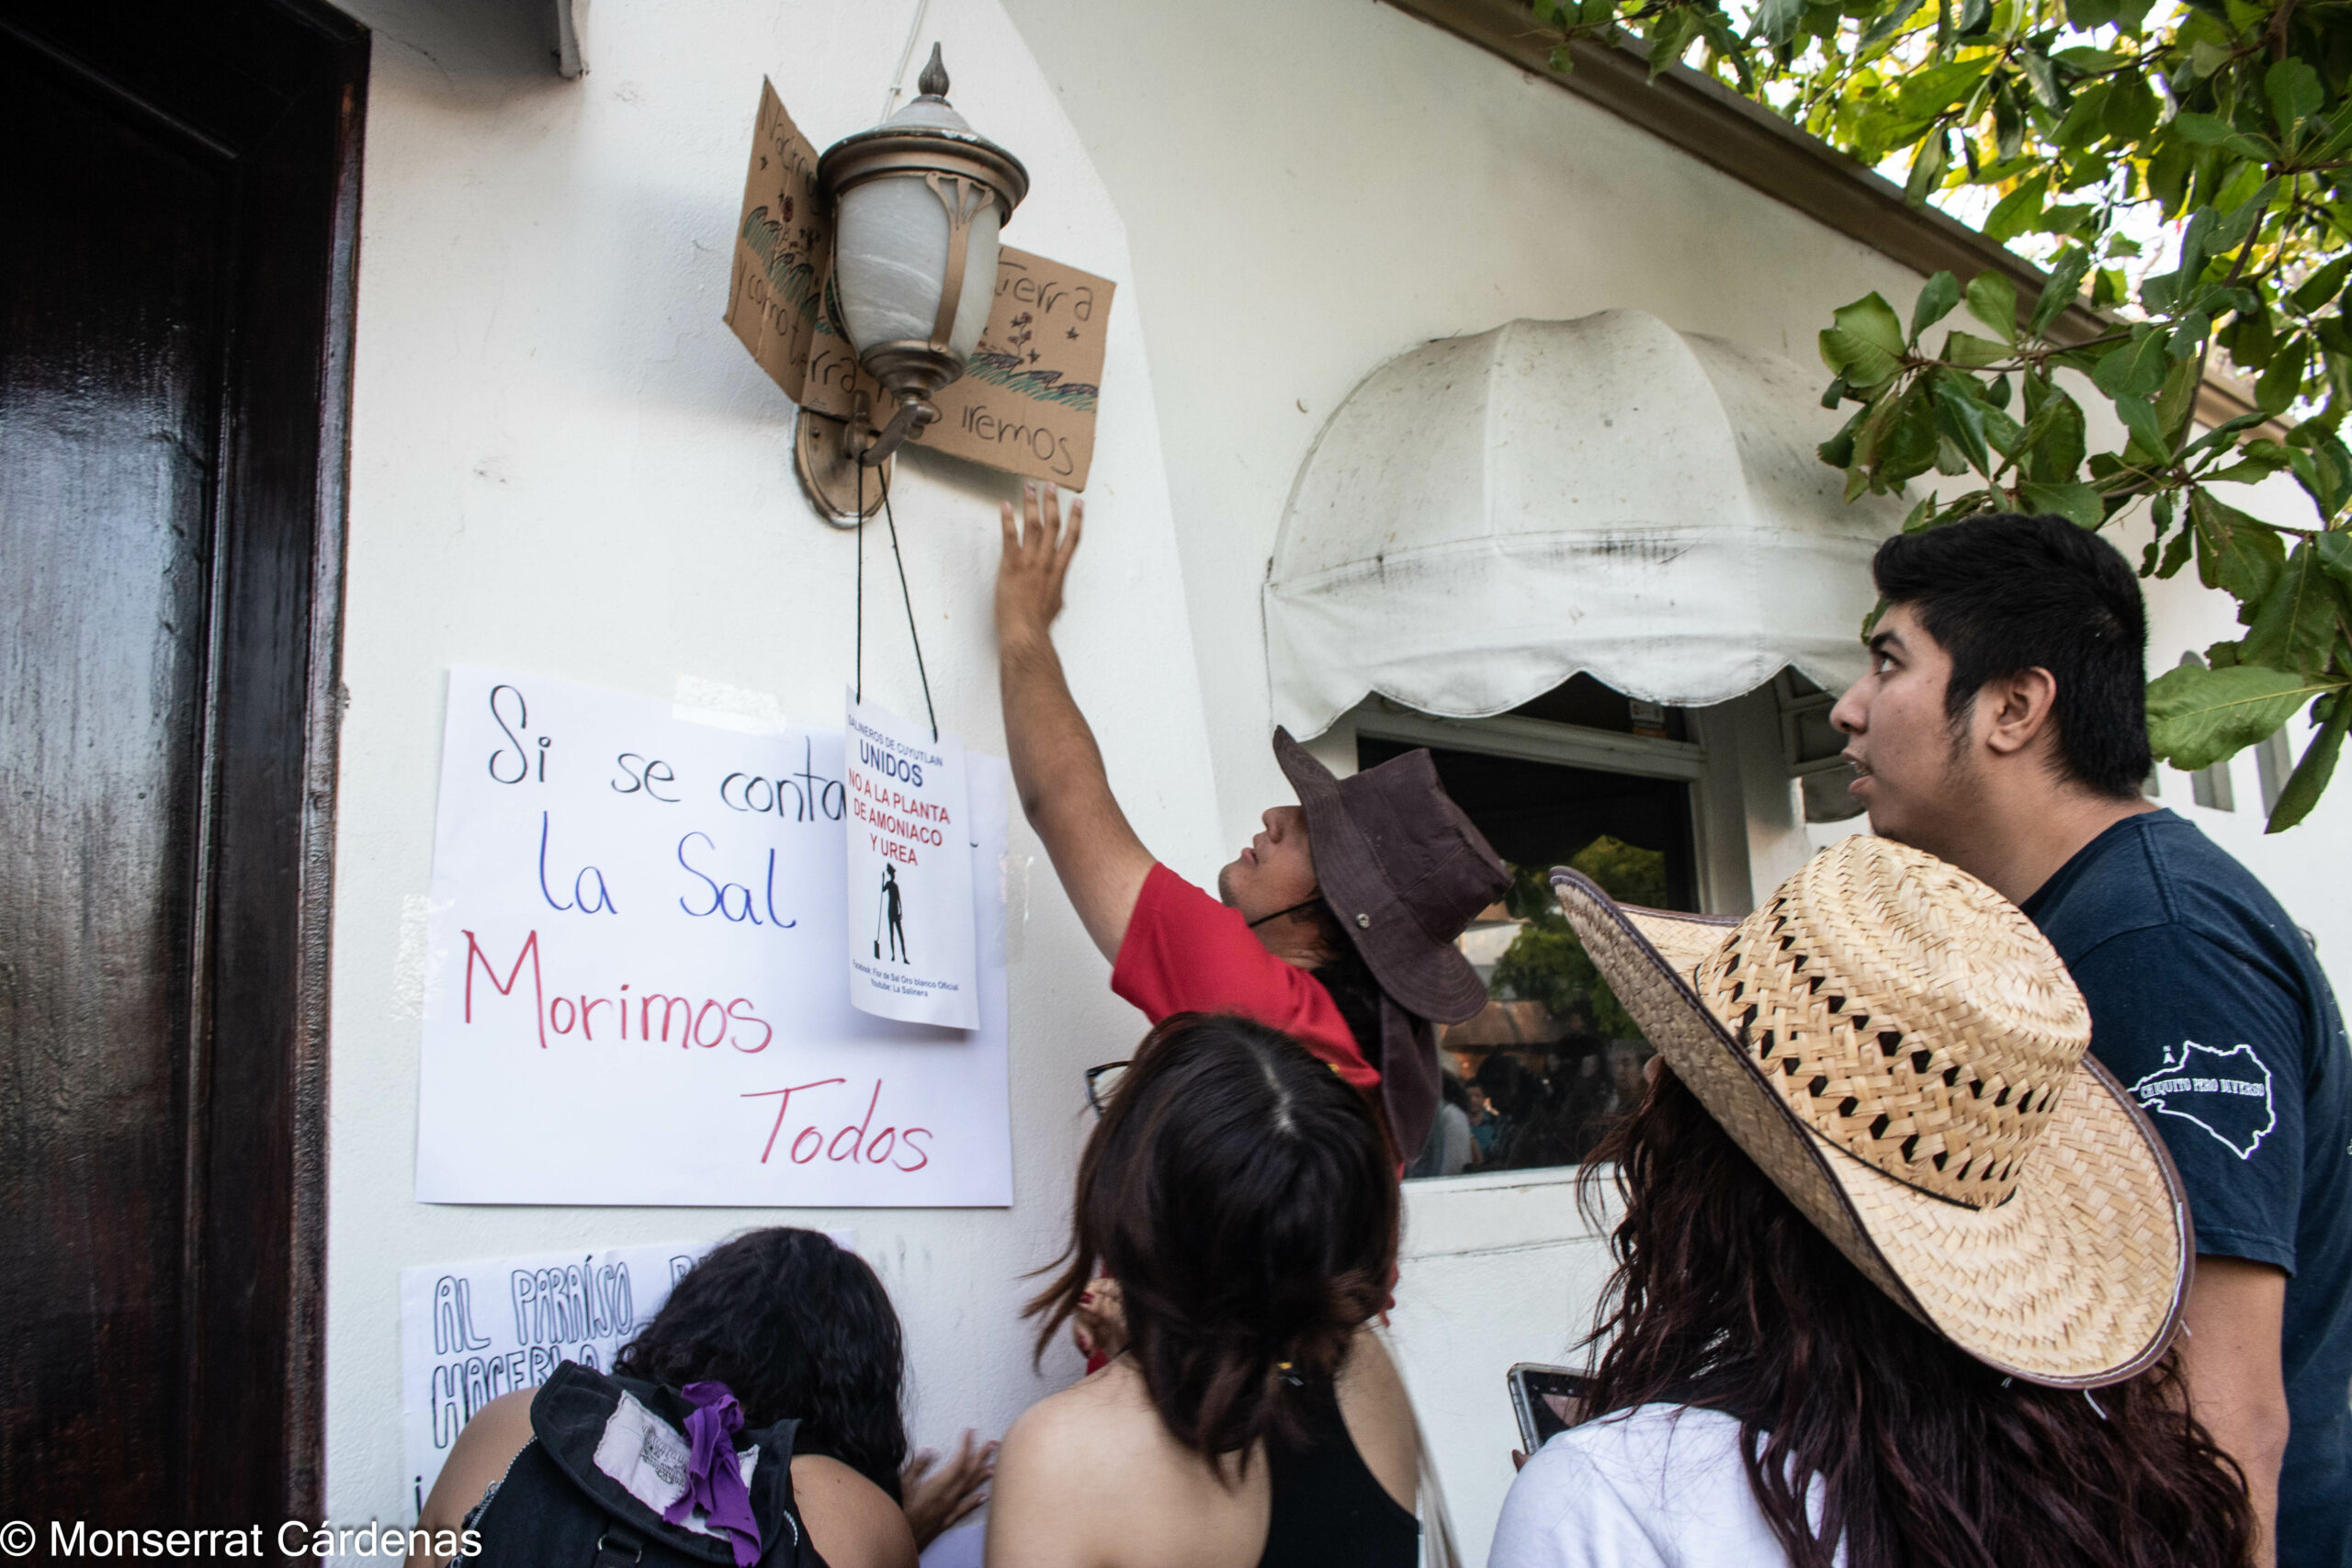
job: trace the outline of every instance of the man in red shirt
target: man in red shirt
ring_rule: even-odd
[[[1486,1004],[1486,988],[1453,941],[1509,885],[1509,874],[1486,840],[1443,792],[1426,750],[1339,780],[1278,728],[1274,754],[1302,801],[1265,811],[1263,830],[1219,874],[1216,899],[1159,864],[1136,835],[1113,795],[1091,732],[1070,694],[1049,635],[1082,525],[1082,502],[1073,500],[1065,528],[1057,490],[1028,485],[1021,519],[1006,502],[996,605],[1002,703],[1012,776],[1023,808],[1091,937],[1114,964],[1113,989],[1156,1021],[1181,1010],[1243,1014],[1293,1034],[1383,1109],[1402,1161],[1415,1157],[1435,1117],[1440,1084],[1432,1024],[1463,1021]]]

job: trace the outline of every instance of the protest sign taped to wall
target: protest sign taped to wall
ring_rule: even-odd
[[[1110,310],[1114,283],[1040,254],[1001,246],[993,303],[978,346],[960,378],[932,396],[941,416],[912,437],[916,445],[1010,472],[1083,490],[1091,468]],[[726,321],[753,357],[794,402],[838,420],[851,418],[861,395],[876,423],[889,417],[890,400],[857,362],[831,297],[831,215],[814,181],[818,151],[796,127],[769,82],[763,80],[734,251]]]
[[[966,852],[967,791],[964,753],[953,739],[940,739],[878,705],[860,703],[853,692],[846,702],[844,762],[848,799],[846,929],[851,1004],[865,1011],[901,1021],[963,1030],[978,1025],[970,855]]]
[[[400,1277],[403,1447],[411,1505],[420,1513],[458,1431],[490,1399],[543,1383],[566,1360],[609,1372],[618,1351],[655,1317],[674,1284],[714,1244],[698,1242],[555,1253],[402,1269]],[[855,1232],[828,1231],[835,1245],[854,1252]]]
[[[1000,759],[967,756],[967,810],[952,846],[965,857],[967,920],[974,933],[974,1027],[956,1032],[877,1017],[852,1007],[842,963],[849,800],[840,730],[791,728],[761,736],[681,719],[670,704],[463,666],[451,671],[428,924],[415,1195],[423,1202],[763,1206],[1001,1206],[1011,1201],[1001,860],[1009,776]]]

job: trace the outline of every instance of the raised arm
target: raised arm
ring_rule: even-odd
[[[1020,519],[1009,502],[1001,511],[1003,547],[995,601],[1002,708],[1013,781],[1025,816],[1049,852],[1056,872],[1087,931],[1105,957],[1115,960],[1132,913],[1154,859],[1129,825],[1111,791],[1096,740],[1069,692],[1049,630],[1062,607],[1064,581],[1081,534],[1083,502],[1073,500],[1065,527],[1056,487],[1028,484]]]

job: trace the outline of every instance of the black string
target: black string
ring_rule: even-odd
[[[855,626],[854,639],[854,690],[856,700],[862,703],[862,620],[863,600],[863,531],[865,515],[864,503],[865,468],[862,462],[857,465],[856,568]]]
[[[921,648],[919,632],[914,618],[890,502],[888,474],[885,469],[880,473],[883,504],[900,584],[910,635],[934,743],[939,739],[938,728]]]
[[[1308,909],[1323,900],[1318,887],[1312,890],[1307,897],[1293,905],[1265,916],[1246,922],[1251,930],[1265,923]]]

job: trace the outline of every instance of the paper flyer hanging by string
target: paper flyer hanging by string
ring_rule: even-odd
[[[968,1030],[978,1022],[965,757],[959,746],[876,705],[860,703],[853,691],[845,701],[844,766],[850,817],[846,837],[850,1000],[859,1010],[903,1021]]]

